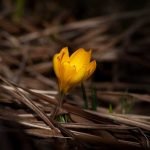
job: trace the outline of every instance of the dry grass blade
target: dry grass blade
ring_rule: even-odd
[[[89,126],[80,124],[68,125],[70,124],[62,124],[61,126],[67,127],[67,128],[76,130],[77,129],[93,129],[91,130],[99,129],[115,131],[116,133],[116,130],[120,129],[120,131],[128,131],[130,134],[130,131],[135,130],[138,132],[141,131],[140,128],[148,132],[150,131],[149,125],[144,122],[142,122],[139,120],[132,120],[125,115],[120,116],[116,114],[106,114],[104,113],[102,114],[95,112],[87,110],[86,111],[80,108],[74,106],[67,103],[64,103],[63,108],[64,108],[69,112],[72,114],[74,114],[92,121],[90,125],[89,123]],[[36,93],[32,90],[31,92],[31,90],[19,87],[17,87],[33,95],[50,103],[54,105],[57,105],[57,103],[56,99],[52,99],[49,97],[41,93]],[[149,147],[149,141],[147,137],[144,132],[140,132],[141,134],[141,138],[142,138],[144,142],[141,143],[145,143],[146,147]],[[135,143],[135,145],[131,142],[126,142],[121,140],[119,141],[123,141],[121,143],[137,146]],[[58,126],[59,125],[54,124],[59,128],[62,128]],[[112,125],[107,126],[106,123]],[[103,124],[105,123],[105,127],[101,124]],[[106,137],[107,134],[104,132]],[[125,126],[120,126],[120,125],[124,125]],[[35,131],[31,133],[35,133]],[[76,135],[77,137],[79,136],[77,135]],[[95,122],[96,124],[93,123]],[[100,124],[98,124],[99,122]],[[126,132],[125,134],[127,134]]]
[[[112,96],[116,96],[121,97],[125,95],[126,96],[128,96],[135,99],[136,100],[140,100],[138,101],[142,100],[148,102],[150,102],[150,95],[146,94],[148,95],[144,94],[138,94],[126,92],[127,93],[123,92],[115,92],[109,91],[107,92],[99,92],[99,94],[103,96],[103,95]]]
[[[70,116],[75,115],[79,116],[79,117],[83,118],[83,122],[81,123],[63,123],[61,124],[54,121],[52,121],[53,125],[59,129],[62,133],[66,134],[70,135],[70,131],[76,139],[80,141],[85,142],[101,145],[104,144],[108,145],[108,144],[112,146],[112,147],[119,148],[124,144],[124,148],[131,148],[141,149],[141,147],[145,147],[148,148],[149,146],[149,140],[147,134],[150,130],[148,124],[146,126],[146,122],[141,122],[141,119],[138,119],[138,115],[134,121],[134,119],[130,120],[130,116],[104,113],[102,114],[100,113],[87,110],[86,111],[81,108],[72,105],[68,103],[64,103],[63,108],[67,110],[69,112]],[[28,127],[27,132],[34,136],[46,138],[54,136],[51,133],[48,133],[51,129],[41,122],[32,120],[35,117],[31,114],[22,114],[17,116],[23,118],[20,120],[19,118],[18,121],[23,125]],[[37,97],[39,99],[54,105],[57,105],[57,100],[48,96],[47,97],[47,92],[42,91],[38,94],[36,90],[31,90],[24,88],[18,86],[14,84],[10,89],[6,86],[1,86],[1,88],[6,89],[13,96],[18,99],[22,98],[22,96],[15,95],[11,93],[11,91],[15,91],[13,86],[17,86],[15,87],[20,91],[24,92],[25,95],[30,94],[33,96]],[[145,121],[145,119],[149,120],[147,116],[143,117],[141,116],[142,120]],[[55,137],[64,138],[60,135],[55,135]],[[43,111],[44,111],[45,107],[42,107]],[[84,124],[84,120],[85,118],[85,122]],[[69,130],[69,134],[68,133]]]
[[[35,106],[34,102],[33,104],[31,100],[30,100],[20,91],[13,85],[8,81],[2,77],[0,77],[0,79],[10,86],[13,87],[16,93],[17,94],[12,95],[16,97],[14,98],[19,98],[19,97],[23,98],[23,100],[22,99],[19,100],[22,100],[22,101],[21,102],[28,106],[28,107],[36,112],[44,121],[44,122],[50,126],[50,128],[55,129],[55,128],[46,115],[47,114],[43,114],[45,113],[43,112],[36,106]]]
[[[20,42],[27,42],[40,38],[38,37],[48,36],[52,34],[57,33],[63,31],[73,30],[78,29],[84,28],[84,29],[88,28],[92,28],[96,26],[97,25],[99,25],[104,24],[109,22],[114,21],[121,19],[128,18],[132,18],[144,15],[149,13],[149,9],[147,10],[141,10],[140,12],[134,11],[136,12],[127,12],[120,14],[117,15],[117,14],[106,17],[103,17],[91,19],[85,21],[81,21],[73,23],[68,24],[65,26],[56,26],[48,28],[40,32],[35,32],[25,35],[21,36],[19,39]]]
[[[68,136],[74,137],[74,135],[69,131],[65,129],[60,125],[54,121],[50,118],[48,118],[46,114],[41,110],[33,103],[27,98],[26,97],[23,93],[20,93],[22,92],[18,90],[17,87],[16,87],[8,81],[6,80],[2,77],[0,77],[2,81],[3,81],[7,84],[14,88],[17,94],[12,94],[11,92],[12,96],[13,96],[18,99],[19,97],[19,100],[23,100],[21,102],[28,106],[31,109],[36,112],[39,117],[41,117],[42,120],[55,131],[54,134],[54,135],[57,134],[55,135],[60,135],[59,131],[55,128],[57,127],[65,134]],[[21,99],[22,98],[24,99]]]

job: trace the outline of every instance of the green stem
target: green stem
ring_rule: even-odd
[[[15,11],[13,15],[13,17],[14,21],[19,22],[22,17],[24,13],[25,5],[25,0],[16,0],[15,3]]]
[[[113,109],[112,104],[109,104],[109,113],[113,113]]]
[[[53,118],[54,119],[56,115],[57,115],[59,111],[62,107],[63,101],[65,94],[62,92],[59,93],[58,105],[57,105],[52,113],[51,118]]]
[[[83,85],[83,81],[81,84],[82,94],[84,102],[84,108],[87,109],[88,109],[88,101],[86,93],[84,83]]]

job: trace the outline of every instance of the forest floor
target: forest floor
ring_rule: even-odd
[[[97,17],[88,18],[81,20],[76,19],[65,11],[58,15],[57,14],[49,20],[42,20],[36,15],[31,16],[27,15],[25,19],[19,18],[11,18],[9,12],[1,13],[0,18],[0,78],[1,82],[0,87],[0,116],[1,122],[17,122],[33,142],[39,150],[58,149],[99,149],[103,150],[116,149],[150,149],[150,23],[149,10],[144,9],[140,11],[133,11],[117,14],[108,15]],[[93,54],[92,59],[96,59],[97,65],[96,70],[92,77],[84,83],[88,104],[85,109],[85,101],[83,97],[82,89],[80,85],[71,90],[69,94],[64,99],[64,104],[58,116],[53,120],[50,115],[58,104],[58,93],[57,80],[54,74],[52,60],[55,53],[59,52],[61,48],[68,46],[71,53],[82,46],[87,50],[92,49]],[[10,130],[15,128],[8,125]]]

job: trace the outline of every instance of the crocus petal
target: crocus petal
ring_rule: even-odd
[[[76,73],[72,75],[71,82],[72,86],[73,84],[74,86],[82,81],[85,75],[86,69],[86,67],[83,67],[78,70],[76,70]]]
[[[70,62],[71,64],[76,66],[77,70],[83,67],[84,66],[85,66],[90,62],[91,56],[91,49],[90,51],[86,51],[82,48],[79,49],[73,53],[70,57]]]
[[[73,77],[76,73],[76,70],[74,66],[70,65],[70,63],[68,62],[63,62],[65,63],[61,64],[60,73],[61,71],[60,75],[61,74],[60,86],[60,90],[64,92],[65,92],[70,88],[71,84],[70,84],[72,81],[72,75]]]
[[[64,49],[63,47],[59,54],[59,58],[62,64],[64,61],[68,61],[69,60],[69,56],[68,47],[64,47]]]
[[[96,61],[94,60],[95,61],[90,62],[88,66],[87,67],[86,72],[84,78],[85,81],[87,79],[92,75],[96,68]]]
[[[53,58],[53,65],[54,71],[58,79],[59,77],[60,79],[60,63],[59,54],[55,54]]]
[[[68,48],[66,47],[64,48],[60,51],[60,53],[55,54],[53,58],[53,61],[54,71],[57,77],[60,78],[61,76],[60,67],[61,69],[61,63],[65,62],[63,61],[68,61],[69,59],[69,55]]]

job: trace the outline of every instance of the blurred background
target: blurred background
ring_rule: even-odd
[[[91,94],[94,88],[97,101],[96,108],[98,112],[114,112],[123,114],[150,115],[149,107],[150,109],[150,57],[150,0],[104,0],[106,1],[98,0],[41,0],[0,0],[0,75],[6,79],[22,87],[31,89],[46,90],[57,92],[57,81],[53,69],[52,61],[53,55],[59,51],[63,47],[68,46],[71,53],[81,47],[87,50],[92,49],[93,51],[93,59],[96,59],[97,63],[97,67],[95,72],[91,78],[85,82],[85,86],[88,98],[91,99]],[[10,105],[12,97],[5,92],[1,92],[0,107],[3,108],[0,116],[7,115],[4,113],[9,107],[10,111],[17,109],[17,113],[20,113],[20,109],[18,112],[18,105]],[[68,95],[67,99],[71,99],[71,103],[83,106],[84,103],[80,86],[78,86]],[[93,102],[89,99],[90,109]]]
[[[107,82],[109,88],[116,88],[128,90],[135,92],[149,92],[150,75],[149,68],[149,45],[149,37],[150,11],[149,13],[150,4],[149,0],[128,0],[124,1],[118,0],[113,1],[111,0],[102,1],[96,0],[91,1],[89,0],[81,0],[72,1],[66,0],[62,1],[56,0],[43,0],[42,2],[39,0],[1,0],[0,5],[0,45],[1,55],[8,54],[0,59],[3,64],[1,68],[1,73],[12,80],[18,80],[16,75],[18,67],[24,62],[28,66],[28,70],[35,67],[34,71],[39,71],[38,65],[41,61],[44,65],[40,67],[40,72],[51,79],[52,65],[49,64],[52,58],[53,54],[60,50],[62,47],[67,46],[73,51],[81,47],[87,49],[93,49],[93,58],[97,59],[98,65],[96,72],[93,78],[96,83],[104,82],[98,86],[100,86],[107,89],[107,85],[103,83]],[[18,77],[23,79],[17,82],[23,82],[25,76]],[[10,55],[13,55],[11,60]]]

